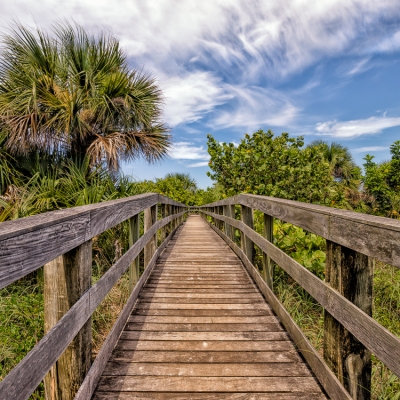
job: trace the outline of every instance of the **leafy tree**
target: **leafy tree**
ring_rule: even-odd
[[[364,167],[365,171],[364,183],[366,190],[376,199],[376,207],[374,208],[374,212],[381,215],[394,218],[399,218],[400,214],[400,141],[395,141],[390,147],[390,151],[392,156],[391,160],[382,162],[378,164],[373,161],[374,156],[366,154]]]
[[[275,138],[272,131],[265,132],[260,130],[251,135],[246,134],[237,148],[233,144],[220,143],[208,134],[208,151],[211,157],[209,165],[213,172],[207,175],[220,184],[226,197],[240,193],[249,193],[272,196],[301,201],[317,203],[329,203],[333,188],[333,178],[330,173],[330,166],[319,150],[313,147],[303,148],[303,137],[290,138],[288,133],[283,133]]]
[[[39,29],[32,33],[20,24],[3,39],[3,48],[0,59],[0,123],[7,134],[6,146],[13,154],[26,155],[39,151],[45,154],[71,158],[81,164],[86,156],[92,165],[104,165],[111,170],[118,170],[122,161],[129,161],[141,155],[149,162],[162,158],[169,148],[170,140],[166,126],[160,121],[162,97],[160,90],[153,79],[129,68],[126,55],[122,51],[116,39],[104,33],[94,36],[88,33],[82,27],[66,24],[58,24],[51,35]]]

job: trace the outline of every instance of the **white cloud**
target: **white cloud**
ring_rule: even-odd
[[[187,167],[192,168],[203,167],[208,166],[209,161],[203,161],[205,162],[200,162],[187,165]]]
[[[389,147],[381,146],[370,146],[368,147],[363,147],[355,149],[352,150],[352,152],[357,154],[360,153],[376,152],[389,150]]]
[[[172,147],[169,154],[172,159],[198,160],[209,160],[209,155],[206,149],[202,146],[196,146],[191,142],[175,142]]]
[[[378,51],[386,52],[390,52],[395,51],[400,49],[400,31],[397,31],[396,33],[389,37],[383,39],[373,50]]]
[[[189,123],[197,121],[210,112],[217,106],[229,100],[231,96],[225,93],[218,78],[214,77],[211,73],[198,71],[181,77],[175,76],[166,78],[161,81],[165,99],[165,108],[164,115],[167,122],[170,126],[175,126],[182,123]]]
[[[251,129],[256,129],[261,127],[261,125],[286,126],[292,122],[299,112],[298,108],[292,104],[290,100],[284,95],[275,90],[258,87],[250,87],[227,85],[226,91],[231,94],[232,98],[229,108],[223,110],[216,113],[216,117],[212,120],[211,125],[221,128],[238,127],[243,127]]]
[[[350,76],[358,74],[366,71],[372,67],[371,63],[369,66],[368,62],[370,61],[370,57],[367,57],[357,62],[352,66],[350,70],[347,71],[346,75]]]
[[[384,116],[382,117],[372,117],[365,119],[356,120],[339,122],[335,121],[329,121],[317,124],[316,127],[317,134],[340,138],[350,138],[357,137],[362,135],[375,134],[379,133],[383,130],[391,127],[400,126],[400,117],[396,117],[388,118]]]

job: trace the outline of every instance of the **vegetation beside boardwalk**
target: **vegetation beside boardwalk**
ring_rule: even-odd
[[[260,194],[348,209],[396,219],[400,217],[400,140],[391,145],[391,159],[379,164],[368,154],[365,159],[364,176],[347,149],[339,144],[318,141],[305,146],[302,137],[293,138],[286,132],[279,136],[260,130],[251,135],[247,134],[239,145],[220,143],[209,135],[210,175],[216,184],[206,190],[199,189],[190,175],[177,173],[152,181],[133,181],[120,172],[120,162],[142,156],[150,162],[164,158],[171,143],[168,129],[161,120],[160,108],[163,98],[154,80],[128,68],[126,58],[115,39],[106,35],[92,36],[79,26],[59,25],[51,35],[40,30],[33,34],[20,26],[4,40],[5,48],[0,58],[0,222],[16,219],[59,209],[95,203],[150,192],[158,192],[188,205],[201,205],[240,193]],[[43,336],[43,279],[40,270],[0,291],[0,380],[4,377]],[[276,267],[274,291],[317,349],[322,349],[323,309],[283,271]],[[274,221],[274,243],[323,280],[325,271],[325,239],[282,221]],[[374,319],[400,337],[400,270],[377,261],[374,280]],[[122,224],[93,238],[93,282],[97,281],[128,247],[128,225]],[[93,318],[94,354],[98,350],[126,300],[128,292],[128,280],[125,274],[96,311]],[[400,399],[400,381],[374,359],[373,399]],[[262,233],[262,215],[255,213],[255,229]],[[43,388],[39,387],[31,398],[43,398]],[[258,251],[255,264],[261,265],[261,255]]]

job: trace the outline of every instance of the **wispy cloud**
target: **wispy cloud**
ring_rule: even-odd
[[[191,142],[178,142],[173,144],[172,148],[169,154],[172,159],[191,160],[209,160],[209,155],[206,149],[202,146],[196,146]]]
[[[362,135],[375,134],[379,133],[383,130],[391,127],[400,126],[400,117],[394,117],[388,118],[384,117],[372,117],[371,118],[340,122],[336,121],[329,121],[317,124],[316,129],[319,135],[323,135],[338,138],[354,138]]]
[[[364,147],[353,149],[352,148],[352,152],[357,154],[360,153],[376,152],[385,151],[389,149],[389,147],[381,146],[366,146],[368,147]]]
[[[188,73],[181,77],[180,76],[166,77],[162,82],[162,86],[164,90],[165,102],[165,118],[168,124],[173,127],[182,123],[191,123],[199,120],[206,114],[212,111],[216,106],[220,105],[229,100],[232,96],[224,92],[219,78],[215,77],[212,73],[197,71],[198,72]]]
[[[187,165],[187,167],[191,168],[195,168],[208,166],[209,161],[205,161],[203,162],[199,162]]]
[[[243,127],[251,129],[256,129],[263,125],[286,126],[292,122],[299,112],[299,109],[283,94],[275,90],[258,87],[250,87],[227,85],[225,90],[232,95],[232,99],[228,107],[216,113],[216,117],[211,122],[212,125],[220,128],[239,127]]]

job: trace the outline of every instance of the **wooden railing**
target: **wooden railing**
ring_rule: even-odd
[[[199,211],[209,221],[210,225],[227,243],[240,258],[291,336],[306,360],[329,395],[334,399],[352,398],[357,399],[370,399],[371,379],[371,352],[400,378],[400,340],[371,317],[372,311],[373,259],[379,260],[399,268],[400,264],[400,221],[331,208],[263,196],[243,194],[200,207]],[[319,355],[287,312],[273,292],[273,262],[282,268],[324,308],[324,361]],[[326,266],[325,281],[320,279],[273,244],[273,218],[293,224],[326,239]],[[258,234],[253,228],[253,209],[264,213],[263,235]],[[263,252],[262,277],[253,264],[254,244]],[[235,229],[241,232],[240,247],[235,243]],[[240,220],[235,218],[240,213]]]
[[[66,399],[73,398],[85,400],[90,398],[141,289],[158,257],[182,221],[187,207],[160,194],[144,194],[123,199],[47,213],[1,224],[0,239],[0,289],[44,266],[45,336],[5,378],[0,384],[0,399],[27,399],[44,378],[47,399]],[[91,316],[98,306],[128,268],[130,277],[130,296],[95,360],[91,366]],[[91,287],[92,249],[92,238],[129,219],[130,247],[98,281]],[[139,254],[144,249],[144,273],[139,277]],[[139,237],[139,215],[144,211],[144,235]],[[162,219],[158,220],[157,208],[160,203]],[[157,232],[161,238],[161,245],[157,248]]]

